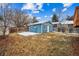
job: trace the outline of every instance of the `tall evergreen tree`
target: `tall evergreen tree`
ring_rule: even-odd
[[[38,22],[38,21],[35,16],[34,18],[33,16],[32,23]]]
[[[52,18],[52,22],[58,22],[58,17],[55,13]]]

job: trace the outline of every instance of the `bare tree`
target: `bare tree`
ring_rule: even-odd
[[[0,5],[2,12],[2,21],[0,22],[2,22],[1,26],[3,26],[3,35],[4,39],[6,35],[6,31],[8,26],[8,22],[9,22],[7,18],[6,19],[7,13],[6,12],[8,8],[8,4],[0,4]]]
[[[34,18],[33,16],[32,23],[38,22],[38,21],[35,16]]]
[[[27,18],[28,17],[26,13],[25,15],[22,11],[18,10],[15,9],[13,12],[13,17],[12,21],[13,21],[18,32],[18,28],[26,26],[27,28],[27,25],[29,22]]]

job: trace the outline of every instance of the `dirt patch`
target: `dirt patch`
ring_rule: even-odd
[[[79,56],[79,37],[73,37],[72,45],[73,49],[73,55],[78,56]]]
[[[79,38],[77,37],[69,36],[62,33],[45,33],[37,35],[31,36],[27,36],[29,37],[19,35],[15,33],[12,34],[11,34],[5,39],[0,41],[0,55],[2,55],[15,56],[15,55],[18,56],[18,55],[21,56],[19,55],[24,56],[22,55],[26,56],[30,55],[34,56],[36,55],[40,56],[38,55],[43,56],[62,56],[60,55],[64,56],[62,55],[68,56],[73,55],[77,55],[77,52],[76,54],[75,49],[72,49],[75,47],[74,42],[75,44],[74,40]]]

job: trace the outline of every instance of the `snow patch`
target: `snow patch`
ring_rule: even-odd
[[[36,35],[40,33],[28,32],[22,32],[17,34],[20,34],[18,35],[27,36]]]

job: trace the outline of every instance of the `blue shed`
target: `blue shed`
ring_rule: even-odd
[[[52,27],[52,23],[49,21],[43,21],[41,22],[40,22],[28,24],[29,28],[29,31],[32,32],[41,33],[48,32],[52,32],[53,28]]]

